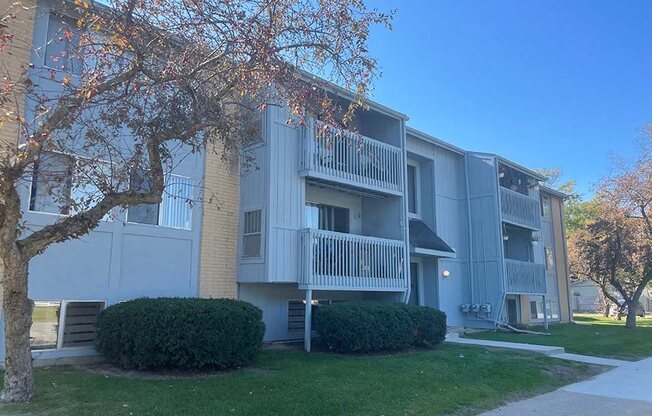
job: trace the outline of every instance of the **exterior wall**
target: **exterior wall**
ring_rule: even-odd
[[[204,176],[204,194],[203,215],[201,227],[201,247],[199,277],[199,296],[217,298],[225,297],[232,298],[237,297],[237,285],[236,281],[237,269],[238,227],[239,203],[239,172],[237,160],[222,160],[218,148],[215,152],[207,152],[206,156]],[[211,199],[214,194],[215,198]]]
[[[3,61],[3,77],[6,73],[10,79],[18,79],[30,62],[32,40],[36,13],[34,1],[27,0],[21,5],[27,7],[24,9],[20,6],[11,9],[17,13],[17,19],[9,21],[9,31],[16,36],[13,41],[8,44],[8,49],[1,54]],[[9,121],[0,126],[0,150],[6,146],[16,146],[19,136],[19,125],[13,121]],[[2,285],[0,283],[0,362],[4,361],[4,327]],[[15,0],[0,0],[0,10],[5,11],[10,9]],[[25,105],[25,97],[18,96],[17,101],[18,107],[22,110]],[[3,271],[3,266],[0,261],[0,282],[2,281]]]
[[[569,322],[572,318],[572,313],[570,299],[570,277],[568,268],[568,264],[565,229],[563,222],[563,200],[556,196],[552,196],[551,199],[552,210],[551,208],[553,230],[554,234],[554,245],[556,272],[558,292],[560,315],[561,322]]]
[[[139,297],[179,296],[236,297],[237,224],[239,195],[239,176],[237,163],[223,164],[218,153],[192,154],[181,150],[173,172],[191,179],[195,194],[192,198],[209,200],[215,195],[211,203],[193,205],[190,230],[127,222],[126,210],[115,209],[113,219],[102,222],[97,228],[81,238],[53,245],[30,262],[29,295],[31,299],[44,301],[85,300],[104,301],[109,304]],[[19,19],[20,29],[32,39],[31,45],[25,49],[17,48],[9,65],[12,71],[20,71],[20,62],[44,60],[43,54],[34,51],[46,43],[48,11],[47,3],[43,2],[28,11],[36,19],[32,36],[32,19]],[[30,181],[26,181],[20,188],[27,233],[58,220],[59,215],[29,211]],[[50,358],[93,353],[92,347],[34,351],[35,358]],[[0,130],[0,140],[16,143],[17,131],[10,123]],[[45,78],[38,82],[49,82],[48,89],[56,93],[59,83]],[[29,104],[25,104],[26,119],[30,117]],[[0,2],[0,9],[6,9],[10,2]],[[4,356],[4,348],[0,348],[0,362]],[[3,331],[0,335],[0,345],[4,344]],[[29,76],[39,77],[34,70]],[[200,189],[206,189],[206,193],[201,195]],[[200,251],[202,264],[200,277]]]
[[[263,310],[263,320],[266,326],[264,341],[294,340],[302,339],[304,335],[304,330],[294,331],[288,331],[288,301],[305,301],[305,292],[297,288],[296,284],[262,283],[241,283],[239,290],[239,299],[252,303]],[[320,300],[340,301],[345,300],[352,301],[356,300],[360,301],[365,300],[390,301],[396,302],[401,300],[397,294],[378,292],[346,291],[313,291],[313,300]]]
[[[463,155],[412,135],[408,135],[407,146],[409,161],[418,165],[419,179],[418,217],[432,229],[441,238],[455,250],[456,254],[455,258],[442,258],[411,255],[411,261],[419,261],[421,278],[424,305],[436,307],[446,312],[449,326],[464,326],[464,316],[460,310],[460,305],[466,302],[469,295],[469,251],[467,202],[466,191],[466,177]],[[446,279],[442,275],[442,271],[449,271],[450,275]]]
[[[503,255],[501,223],[501,216],[497,198],[498,192],[497,169],[495,157],[467,154],[467,171],[469,187],[469,192],[471,239],[471,288],[469,303],[482,304],[487,303],[492,305],[491,319],[499,319],[504,312],[504,303],[505,285],[503,275]],[[487,325],[487,321],[482,321],[470,317],[465,324],[471,327]]]

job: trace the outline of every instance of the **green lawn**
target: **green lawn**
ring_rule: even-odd
[[[595,374],[595,367],[552,359],[544,356],[445,344],[432,351],[419,351],[401,354],[353,356],[293,351],[265,351],[254,368],[225,373],[203,378],[159,380],[102,375],[90,371],[64,367],[36,370],[37,400],[29,405],[0,405],[0,414],[7,415],[280,415],[412,415],[475,414],[509,401],[542,393]]]
[[[637,329],[628,329],[624,327],[625,319],[617,321],[613,318],[605,318],[599,315],[575,315],[575,320],[582,324],[572,324],[550,325],[549,330],[551,336],[545,336],[511,333],[482,332],[466,335],[469,337],[474,338],[557,346],[565,347],[567,352],[628,360],[634,360],[652,356],[652,318],[637,318]],[[534,329],[543,331],[542,326]]]

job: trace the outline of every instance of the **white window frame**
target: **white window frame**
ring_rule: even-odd
[[[409,259],[409,263],[415,263],[417,266],[417,292],[418,290],[417,297],[417,304],[420,306],[425,306],[425,294],[424,292],[425,288],[424,283],[423,262],[420,257],[413,257]]]
[[[171,229],[187,231],[192,231],[193,227],[193,215],[192,208],[190,208],[190,228],[176,227],[161,225],[164,211],[163,207],[165,203],[165,199],[162,193],[162,200],[158,205],[158,209],[157,224],[151,224],[129,221],[129,217],[128,213],[129,209],[128,207],[125,211],[125,222],[128,224],[150,227],[156,227],[164,229]],[[193,188],[195,186],[194,182],[190,176],[181,175],[177,174],[167,173],[164,176],[164,183],[167,183],[169,177],[170,178],[175,177],[189,180],[192,184]],[[165,193],[165,190],[162,192]]]
[[[240,221],[239,232],[239,239],[238,243],[240,247],[240,255],[239,256],[242,263],[259,263],[264,262],[266,250],[265,240],[266,232],[266,210],[262,207],[251,207],[249,208],[242,209],[241,214],[242,221]],[[244,230],[244,221],[245,213],[255,211],[260,211],[260,233],[251,233],[246,235],[253,235],[260,234],[260,252],[258,256],[244,256],[244,239],[245,235]]]
[[[86,300],[72,300],[70,299],[66,300],[56,299],[44,300],[40,299],[37,301],[48,302],[60,302],[59,317],[59,325],[57,333],[57,343],[55,348],[39,349],[32,350],[30,346],[31,354],[39,354],[43,352],[49,352],[63,350],[83,350],[91,348],[94,348],[94,346],[63,347],[63,340],[65,329],[65,320],[68,303],[100,303],[103,305],[100,312],[107,308],[107,301],[98,299],[92,300],[84,299]]]
[[[48,38],[48,34],[50,29],[51,18],[56,17],[62,20],[69,19],[75,22],[79,19],[69,14],[64,13],[59,10],[50,10],[46,13],[45,20],[46,18],[45,27],[45,39],[42,50],[43,64],[43,68],[58,72],[72,77],[79,78],[82,71],[78,72],[74,71],[74,69],[64,68],[56,68],[48,65],[49,55],[47,50],[51,39]],[[84,63],[80,60],[80,66]]]
[[[75,215],[80,212],[74,212],[70,206],[68,214],[48,212],[39,210],[32,210],[31,208],[33,185],[34,187],[34,174],[36,173],[32,167],[29,179],[29,185],[27,191],[28,191],[26,212],[34,214],[54,216],[57,217],[69,217]],[[68,157],[68,158],[72,159],[72,163],[74,163],[74,159],[89,159],[89,157],[57,151],[45,151],[43,152],[56,154]],[[103,217],[102,221],[110,222],[113,221],[113,208]],[[68,198],[72,200],[75,187],[71,185],[69,192]],[[96,163],[112,166],[111,162],[99,159]]]
[[[411,218],[421,219],[421,185],[420,170],[420,166],[418,162],[412,160],[408,160],[406,165],[414,168],[414,179],[415,199],[414,197],[415,205],[415,212],[410,212],[409,207],[409,202],[410,198],[409,191],[409,176],[406,169],[406,180],[407,188],[406,186],[407,207],[408,217]]]
[[[266,143],[266,138],[267,126],[268,114],[267,116],[269,106],[267,104],[261,112],[260,110],[260,121],[261,125],[260,134],[260,138],[250,141],[243,143],[243,148],[248,151],[250,151],[265,145]]]

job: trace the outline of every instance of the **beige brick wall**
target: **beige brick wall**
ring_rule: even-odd
[[[236,282],[237,264],[239,199],[239,170],[237,161],[230,162],[222,160],[219,149],[215,152],[208,150],[205,165],[205,199],[203,209],[199,280],[199,297],[211,297],[215,298],[226,297],[233,298],[237,297],[237,286]]]
[[[23,1],[21,5],[12,6],[17,0],[0,0],[0,14],[4,14],[8,9],[16,13],[16,19],[9,19],[10,32],[15,36],[13,40],[5,51],[0,52],[0,77],[3,81],[7,76],[11,81],[19,79],[29,64],[32,47],[35,11],[35,1]],[[4,151],[7,147],[16,145],[19,134],[18,124],[10,121],[0,126],[0,151]],[[2,285],[3,267],[0,262],[0,317],[2,314]],[[24,99],[20,96],[16,102],[22,116],[24,109]],[[16,104],[8,109],[13,112],[15,110]],[[8,107],[3,107],[0,111],[6,111]]]
[[[570,285],[567,254],[563,221],[563,199],[553,195],[551,199],[552,224],[553,226],[555,253],[557,279],[559,291],[559,296],[560,318],[562,322],[569,322],[572,318],[572,312],[570,309],[570,294],[569,289]]]
[[[16,14],[16,19],[9,19],[10,33],[14,35],[13,41],[9,43],[7,50],[0,52],[0,77],[4,80],[7,76],[11,82],[19,79],[29,63],[32,46],[35,11],[34,1],[23,1],[22,5],[13,5],[16,0],[0,0],[0,14],[4,14],[9,9]],[[14,122],[9,122],[0,127],[0,142],[3,146],[15,144],[18,138],[18,125]],[[21,115],[24,109],[24,100],[19,97],[18,105]],[[16,106],[10,104],[9,107],[3,107],[3,110],[9,109],[13,111]]]

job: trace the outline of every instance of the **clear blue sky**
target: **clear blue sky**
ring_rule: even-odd
[[[609,152],[632,156],[635,149],[634,141],[641,136],[638,127],[652,121],[652,1],[644,0],[611,1],[589,0],[506,1],[456,0],[410,1],[369,0],[369,5],[385,10],[398,8],[393,31],[374,30],[370,49],[379,62],[383,75],[375,84],[374,99],[409,116],[408,125],[467,149],[497,153],[531,168],[560,166],[567,179],[576,179],[580,191],[590,193],[591,184],[609,171],[610,163]]]

